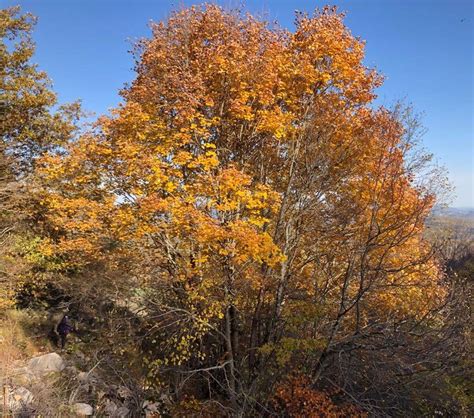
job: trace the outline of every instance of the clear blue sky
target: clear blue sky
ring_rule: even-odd
[[[377,67],[386,77],[386,82],[379,92],[379,102],[388,106],[401,97],[413,103],[417,110],[424,113],[424,122],[428,130],[424,141],[427,149],[436,155],[437,160],[448,169],[450,177],[457,189],[453,206],[474,206],[473,187],[474,168],[473,121],[473,0],[365,0],[327,1],[247,0],[245,8],[252,12],[266,15],[270,20],[278,20],[282,26],[292,29],[295,9],[310,11],[325,4],[335,4],[347,13],[346,22],[354,34],[367,41],[366,65]],[[129,51],[132,39],[149,35],[148,21],[164,19],[172,9],[185,5],[201,3],[197,1],[132,0],[0,0],[1,7],[18,4],[40,18],[34,37],[37,43],[36,62],[51,76],[61,101],[71,101],[80,98],[87,110],[102,114],[119,102],[118,91],[124,83],[133,79],[132,60]],[[236,0],[216,1],[225,6],[238,6],[243,2]]]

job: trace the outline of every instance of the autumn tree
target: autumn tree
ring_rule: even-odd
[[[52,92],[50,80],[32,61],[35,48],[31,35],[36,18],[28,14],[21,14],[19,7],[0,9],[0,234],[2,269],[1,273],[2,301],[9,304],[22,271],[20,267],[25,259],[16,256],[23,251],[22,246],[31,247],[39,238],[31,233],[33,229],[42,229],[35,218],[39,213],[35,205],[39,206],[38,202],[34,200],[32,192],[35,188],[33,173],[37,158],[48,150],[55,149],[70,139],[75,129],[75,122],[79,115],[79,104],[60,107],[56,112],[52,110],[57,104],[56,95]]]
[[[47,249],[76,267],[77,279],[84,286],[84,272],[93,265],[101,265],[108,278],[116,277],[121,286],[105,281],[103,289],[114,301],[126,297],[141,313],[142,339],[149,384],[168,384],[176,398],[191,394],[204,403],[218,402],[229,414],[271,413],[273,392],[295,369],[309,377],[308,392],[319,386],[339,386],[365,409],[384,408],[386,391],[398,391],[366,378],[429,321],[436,321],[436,312],[446,296],[439,267],[423,237],[424,223],[436,198],[427,176],[420,176],[430,158],[416,151],[414,136],[398,111],[374,107],[375,92],[383,77],[363,64],[364,43],[350,33],[336,9],[324,8],[313,15],[297,14],[293,33],[252,17],[208,5],[175,12],[167,21],[152,25],[153,37],[141,41],[135,49],[137,78],[122,92],[123,102],[110,117],[101,118],[96,129],[44,156],[39,174],[45,186],[41,194],[52,231]],[[410,359],[397,356],[398,368],[411,367]],[[324,404],[332,405],[325,395],[317,395]]]

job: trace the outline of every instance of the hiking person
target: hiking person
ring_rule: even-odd
[[[75,328],[72,323],[68,315],[66,314],[65,314],[62,319],[56,327],[55,331],[57,335],[59,335],[61,347],[61,349],[64,349],[67,337],[67,335],[75,330]]]
[[[59,347],[60,343],[60,336],[58,330],[59,325],[62,321],[65,315],[68,315],[69,311],[69,303],[63,302],[57,306],[51,309],[48,313],[48,321],[50,325],[50,330],[48,335],[53,345]]]

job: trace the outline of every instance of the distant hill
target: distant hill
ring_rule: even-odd
[[[432,233],[427,235],[440,235],[449,230],[458,234],[460,233],[474,238],[474,208],[456,208],[452,207],[448,208],[442,208],[438,207],[433,209],[431,214],[427,221],[428,230]]]
[[[450,207],[446,208],[440,207],[435,207],[432,212],[433,217],[446,217],[462,219],[470,220],[474,220],[474,207],[465,207],[461,208],[455,207]]]

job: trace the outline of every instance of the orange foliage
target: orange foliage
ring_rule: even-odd
[[[285,383],[279,385],[276,389],[273,401],[274,406],[279,416],[286,416],[294,418],[332,418],[355,417],[363,418],[367,416],[356,407],[351,405],[336,405],[331,399],[328,393],[320,390],[312,389],[309,380],[305,377],[298,374],[287,379]]]
[[[100,119],[97,130],[71,143],[60,153],[50,153],[42,159],[43,201],[49,223],[53,224],[55,251],[80,266],[99,260],[113,264],[117,258],[128,258],[128,266],[144,289],[160,292],[164,304],[186,312],[194,319],[177,329],[168,342],[172,352],[156,364],[184,365],[196,356],[201,360],[214,354],[196,347],[206,333],[216,335],[228,357],[229,397],[237,403],[238,384],[237,359],[250,355],[247,377],[259,372],[260,362],[274,355],[281,341],[299,341],[284,359],[290,361],[293,352],[305,352],[314,369],[326,358],[334,346],[380,327],[422,318],[442,301],[445,292],[439,283],[440,272],[422,235],[425,221],[435,199],[431,189],[415,184],[417,164],[409,164],[411,143],[401,122],[387,109],[373,109],[374,89],[381,84],[381,76],[363,65],[364,43],[351,35],[337,11],[328,7],[312,16],[298,15],[294,34],[248,16],[226,12],[214,4],[175,12],[167,21],[153,25],[153,36],[136,46],[137,78],[122,93],[125,101],[111,115]],[[334,415],[338,413],[325,394],[312,391],[301,383],[295,405],[310,395],[306,412],[319,406]],[[282,388],[279,396],[286,400],[290,392]]]

